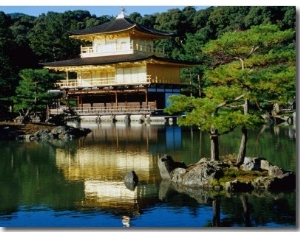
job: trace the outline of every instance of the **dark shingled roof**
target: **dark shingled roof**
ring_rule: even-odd
[[[57,61],[55,62],[41,63],[41,65],[49,67],[58,67],[73,66],[94,65],[98,65],[115,64],[123,62],[130,62],[141,61],[149,59],[153,59],[158,61],[167,62],[175,64],[188,65],[196,65],[200,63],[198,63],[169,59],[158,57],[154,55],[132,54],[125,54],[127,55],[109,56],[105,56],[86,58],[78,58],[67,60]]]
[[[173,35],[173,33],[157,30],[148,28],[142,25],[135,23],[129,19],[127,18],[118,18],[103,24],[94,27],[81,30],[70,31],[71,35],[84,35],[95,34],[108,33],[127,30],[134,27],[138,30],[142,32],[159,36],[164,36],[168,37]]]

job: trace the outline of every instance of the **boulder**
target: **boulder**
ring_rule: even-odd
[[[280,168],[277,166],[273,166],[269,167],[268,171],[268,175],[272,177],[281,177],[284,173],[284,171]]]
[[[287,172],[279,176],[275,176],[277,177],[271,176],[263,177],[259,177],[255,179],[251,182],[252,186],[256,189],[263,189],[275,191],[290,190],[294,190],[296,187],[296,177],[294,173],[292,172]]]
[[[132,172],[128,172],[125,177],[124,179],[124,183],[126,187],[130,190],[134,191],[134,190],[138,183],[138,177],[134,171],[130,171]]]
[[[36,140],[41,141],[52,140],[57,139],[66,141],[71,140],[75,138],[79,138],[85,136],[92,131],[88,128],[76,128],[68,126],[59,126],[54,128],[50,131],[49,129],[42,129],[36,132],[32,135],[20,135],[16,136],[17,141],[18,140],[31,141]]]
[[[245,171],[250,171],[261,170],[261,161],[266,159],[262,158],[258,158],[258,157],[251,158],[253,157],[245,157],[243,164],[242,163],[241,168]]]
[[[256,178],[257,172],[252,175],[251,181],[245,182],[241,182],[237,180],[226,182],[224,186],[220,185],[219,181],[224,175],[223,168],[229,168],[231,169],[239,167],[232,167],[228,162],[216,161],[211,161],[205,158],[198,161],[198,162],[187,167],[183,162],[175,162],[170,156],[166,155],[159,160],[158,164],[161,176],[165,180],[169,180],[173,183],[187,187],[198,188],[207,188],[215,190],[220,190],[224,187],[228,192],[248,192],[254,190],[261,190],[263,191],[268,190],[281,191],[292,190],[296,188],[296,178],[294,172],[287,172],[278,167],[273,165],[265,159],[256,157],[252,158],[247,157],[242,167],[243,170],[251,171],[264,171],[261,176]],[[267,170],[269,176],[265,176]],[[248,171],[246,175],[251,175]]]
[[[65,132],[66,130],[66,126],[58,126],[54,128],[51,130],[51,132],[53,135],[57,135]]]
[[[172,171],[177,168],[186,168],[186,164],[185,166],[184,162],[175,162],[172,158],[172,157],[168,155],[165,155],[161,158],[159,158],[158,163],[158,165],[162,179],[166,179],[171,180],[172,178]]]
[[[211,187],[214,180],[217,180],[223,176],[223,172],[222,167],[224,167],[224,163],[217,161],[212,161],[202,160],[195,164],[188,167],[182,162],[175,162],[170,156],[166,155],[158,160],[158,165],[160,172],[161,177],[165,180],[170,180],[176,183],[180,183],[186,186],[199,187]]]
[[[264,159],[263,158],[260,162],[260,168],[263,170],[267,170],[268,171],[273,165],[268,161]]]
[[[233,180],[235,181],[226,182],[225,186],[225,190],[227,190],[229,192],[249,192],[253,190],[254,188],[251,183],[252,182],[248,182],[244,183],[237,180]]]
[[[50,130],[48,129],[44,129],[40,130],[35,133],[34,132],[34,136],[35,136],[37,140],[49,140],[54,138],[54,137]]]
[[[172,174],[172,175],[171,179],[173,182],[180,183],[183,181],[184,174],[186,173],[186,169],[184,168],[175,168]]]
[[[211,186],[214,181],[219,179],[224,175],[222,167],[223,167],[223,163],[222,162],[214,161],[211,161],[207,162],[203,162],[191,167],[187,168],[187,172],[182,176],[182,184],[186,186],[201,187],[213,187]]]

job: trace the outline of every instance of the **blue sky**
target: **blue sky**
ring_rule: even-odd
[[[120,13],[122,5],[118,6],[102,6],[98,5],[92,6],[76,6],[72,5],[68,6],[14,6],[4,6],[0,4],[0,11],[2,11],[6,14],[13,13],[24,13],[33,16],[38,16],[43,13],[50,11],[61,13],[66,11],[71,10],[71,11],[80,9],[81,10],[86,10],[93,14],[97,16],[106,15],[112,16],[116,16]],[[157,13],[166,12],[170,9],[178,8],[181,10],[186,6],[175,6],[169,5],[171,6],[125,6],[125,15],[129,15],[134,12],[138,12],[143,16],[146,14],[153,14]],[[197,10],[207,8],[202,6],[195,6]]]
[[[296,6],[296,0],[272,0],[271,3],[269,0],[254,0],[242,2],[238,0],[225,1],[219,0],[200,1],[198,0],[184,0],[186,1],[178,0],[153,0],[144,2],[133,0],[110,0],[106,1],[100,0],[50,0],[29,1],[27,0],[0,0],[0,10],[7,14],[12,13],[23,13],[34,16],[38,16],[43,13],[50,11],[61,13],[70,10],[78,10],[76,9],[86,10],[97,16],[107,15],[112,16],[116,16],[120,13],[121,7],[125,7],[125,14],[129,15],[134,12],[138,12],[143,16],[146,14],[152,14],[166,12],[170,9],[177,8],[181,10],[186,6],[195,6],[197,10],[203,9],[209,6],[219,6],[230,5],[237,6],[250,5],[254,6],[263,5],[270,5],[270,3],[274,6]],[[146,2],[146,5],[142,4]]]

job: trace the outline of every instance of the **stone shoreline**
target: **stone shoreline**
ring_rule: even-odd
[[[186,166],[183,162],[174,162],[171,156],[166,155],[158,160],[158,165],[162,179],[171,181],[172,182],[186,187],[207,189],[212,190],[225,190],[229,192],[250,192],[254,190],[283,191],[295,190],[296,186],[296,177],[294,172],[290,171],[283,171],[280,167],[273,165],[265,159],[256,157],[254,158],[246,157],[243,164],[237,168],[231,161],[211,161],[206,158],[202,158],[199,162]],[[243,180],[240,178],[246,174],[247,178]]]
[[[64,140],[68,140],[85,136],[92,131],[86,128],[76,128],[69,126],[56,126],[51,124],[41,123],[32,123],[24,124],[12,123],[2,122],[0,125],[0,140],[12,140],[25,141],[48,140],[57,139]]]

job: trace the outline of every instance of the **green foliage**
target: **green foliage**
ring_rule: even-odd
[[[151,28],[175,32],[175,36],[170,39],[156,42],[163,46],[168,58],[175,58],[181,60],[197,61],[202,64],[196,67],[182,70],[182,82],[191,84],[183,90],[196,96],[204,96],[210,92],[204,90],[211,85],[227,85],[230,81],[237,80],[245,87],[255,83],[257,91],[251,91],[250,102],[253,106],[260,96],[268,101],[273,101],[283,102],[290,98],[295,92],[290,80],[295,79],[295,44],[296,8],[291,6],[232,6],[210,7],[198,10],[192,6],[187,6],[181,10],[174,8],[166,12],[142,16],[136,12],[131,14],[129,18],[136,22]],[[52,12],[35,17],[22,14],[6,15],[0,11],[0,60],[1,64],[0,77],[0,85],[4,88],[0,95],[1,102],[6,109],[11,104],[9,99],[15,93],[17,75],[21,69],[32,69],[41,68],[37,63],[58,60],[70,59],[78,56],[80,45],[88,45],[83,41],[79,41],[68,37],[70,31],[92,27],[110,21],[112,17],[105,15],[99,17],[92,15],[87,11],[77,10],[60,13]],[[259,46],[255,56],[249,56],[248,46],[251,42],[252,46]],[[279,88],[275,88],[275,83],[266,85],[260,84],[270,79],[276,79]],[[263,30],[267,33],[255,37],[259,30]],[[241,59],[244,59],[244,72],[241,71]],[[227,54],[223,48],[223,44],[227,46]],[[262,23],[265,27],[253,27],[253,25],[260,26]],[[232,56],[238,54],[239,60]],[[229,65],[219,68],[218,65]],[[223,74],[227,78],[220,78]],[[217,38],[220,45],[215,41]],[[210,42],[213,45],[209,48]],[[270,70],[265,69],[266,65]],[[261,107],[265,104],[261,102]]]
[[[30,69],[25,69],[20,72],[20,76],[21,80],[19,81],[19,85],[16,89],[16,94],[14,98],[15,108],[16,111],[23,110],[23,109],[36,110],[40,111],[45,110],[47,105],[52,103],[53,99],[56,98],[47,91],[55,88],[55,83],[59,80],[63,78],[63,75],[53,74],[49,73],[49,70],[43,69],[34,70]]]
[[[179,125],[185,126],[189,126],[194,125],[199,127],[203,131],[210,131],[212,127],[219,132],[217,134],[224,134],[229,132],[238,126],[242,125],[246,125],[250,128],[260,121],[257,115],[245,115],[241,109],[232,111],[230,107],[226,107],[218,108],[220,104],[224,103],[223,96],[219,97],[211,98],[200,98],[190,97],[182,95],[174,95],[169,97],[169,101],[171,104],[167,109],[166,107],[165,112],[170,114],[174,113],[183,112],[184,116],[180,117],[178,120]],[[227,87],[222,87],[220,88],[224,89]]]
[[[286,102],[295,94],[296,86],[296,65],[295,67],[296,52],[294,44],[295,36],[295,31],[289,29],[282,32],[276,25],[263,25],[255,26],[245,32],[230,32],[226,33],[219,39],[211,41],[203,48],[203,51],[213,57],[215,68],[206,72],[205,77],[212,86],[226,85],[231,88],[235,86],[241,89],[239,94],[248,94],[249,101],[258,102],[268,101],[280,103]],[[208,94],[212,95],[211,90]]]
[[[210,131],[212,127],[220,134],[227,133],[231,131],[238,126],[245,126],[248,128],[253,126],[260,121],[259,114],[253,109],[245,111],[245,102],[249,101],[254,105],[267,100],[275,102],[283,101],[295,94],[296,84],[295,47],[285,45],[293,43],[295,36],[295,32],[291,30],[280,31],[278,27],[274,25],[263,25],[259,26],[255,26],[246,31],[226,32],[219,39],[208,42],[203,48],[203,52],[210,56],[214,62],[213,68],[206,70],[204,76],[209,85],[203,89],[204,94],[204,98],[198,98],[183,96],[173,96],[169,99],[172,104],[164,111],[168,113],[182,112],[186,115],[179,120],[180,125],[195,125],[206,131]]]
[[[41,60],[46,61],[51,61],[77,57],[80,52],[79,49],[83,42],[69,38],[69,32],[74,30],[83,29],[89,27],[98,25],[108,21],[107,17],[98,18],[91,16],[88,11],[76,10],[78,11],[67,11],[63,13],[48,12],[45,16],[45,14],[40,15],[36,20],[33,28],[29,31],[28,35],[29,43],[31,49]]]
[[[14,47],[13,35],[9,29],[11,22],[10,18],[0,11],[0,66],[1,64],[0,73],[0,83],[1,87],[0,98],[0,118],[6,116],[10,106],[11,106],[11,97],[14,93],[14,89],[16,85],[16,72],[14,66],[12,65],[11,54],[11,48]]]

